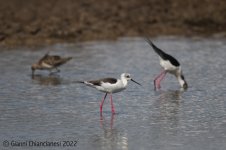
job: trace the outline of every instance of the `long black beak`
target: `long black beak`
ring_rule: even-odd
[[[143,86],[141,84],[132,79],[130,80],[137,84],[141,86]]]
[[[32,69],[32,75],[34,75],[35,70]]]

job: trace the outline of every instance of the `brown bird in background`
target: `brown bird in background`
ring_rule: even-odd
[[[49,70],[50,72],[50,74],[54,73],[56,73],[51,71],[54,69],[56,69],[56,72],[59,72],[61,71],[57,68],[60,66],[64,64],[73,58],[71,57],[67,57],[63,58],[57,55],[49,55],[49,52],[48,52],[36,63],[35,63],[31,66],[32,74],[33,76],[36,69],[39,70]]]

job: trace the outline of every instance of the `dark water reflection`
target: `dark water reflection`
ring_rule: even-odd
[[[38,84],[43,85],[53,85],[57,86],[55,85],[59,85],[61,84],[61,80],[63,80],[59,77],[61,76],[55,76],[51,75],[47,76],[44,76],[40,74],[35,74],[37,75],[33,75],[31,76],[32,80],[37,81]]]
[[[158,58],[148,45],[142,38],[122,39],[115,41],[91,42],[79,44],[63,44],[40,48],[36,51],[25,48],[7,51],[3,49],[0,53],[0,69],[1,73],[0,84],[0,130],[1,148],[3,140],[20,140],[53,141],[78,140],[77,147],[54,147],[54,149],[122,149],[143,150],[141,149],[172,150],[213,149],[222,150],[226,149],[226,102],[225,98],[226,84],[226,50],[226,39],[199,39],[168,37],[161,38],[153,39],[157,45],[180,60],[189,87],[187,91],[182,91],[174,76],[167,75],[161,86],[162,90],[154,91],[153,79],[161,70]],[[130,82],[125,91],[113,95],[116,112],[116,115],[111,115],[110,101],[108,97],[103,107],[103,114],[99,115],[99,104],[104,94],[82,84],[74,84],[78,80],[97,79],[103,77],[119,77],[122,72],[130,72],[133,78],[142,84],[142,88]],[[50,75],[44,71],[37,71],[35,76],[31,76],[30,64],[47,52],[64,56],[74,56],[72,60],[62,67],[60,74]],[[37,147],[23,147],[17,149],[37,149]]]

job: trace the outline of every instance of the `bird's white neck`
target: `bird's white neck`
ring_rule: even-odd
[[[185,83],[184,77],[183,79],[182,76],[183,76],[181,68],[179,68],[176,73],[176,77],[181,87],[183,87]]]
[[[181,74],[180,76],[177,76],[177,78],[181,87],[183,87],[183,86],[185,83],[185,81],[181,78]]]
[[[121,81],[124,87],[126,87],[128,83],[127,79],[126,79],[123,77],[121,77]]]

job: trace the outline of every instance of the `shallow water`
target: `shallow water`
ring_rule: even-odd
[[[168,74],[161,84],[162,89],[154,92],[153,79],[161,70],[157,56],[149,45],[141,38],[124,38],[116,41],[89,42],[81,44],[63,44],[33,49],[23,48],[12,50],[0,50],[0,69],[1,73],[0,84],[0,137],[2,150],[6,139],[9,143],[9,147],[4,149],[12,149],[19,146],[12,146],[12,141],[22,142],[26,141],[51,142],[76,141],[73,146],[63,147],[63,145],[55,146],[54,149],[107,149],[140,150],[144,149],[161,150],[195,150],[200,149],[211,150],[215,149],[220,150],[226,150],[226,61],[226,39],[196,39],[173,37],[160,37],[152,40],[160,47],[180,60],[184,74],[189,86],[188,91],[181,91],[175,77]],[[130,72],[132,77],[143,85],[142,87],[129,82],[128,88],[124,91],[113,95],[117,115],[112,116],[108,96],[103,109],[103,117],[99,113],[99,103],[104,94],[86,86],[74,83],[73,81],[95,79],[106,77],[119,77],[122,72]],[[31,77],[30,65],[47,52],[64,56],[74,56],[72,60],[60,68],[61,72],[57,75],[49,76],[48,72],[38,70],[35,77]],[[20,149],[40,149],[36,146],[20,146]],[[49,149],[49,146],[41,149]]]

